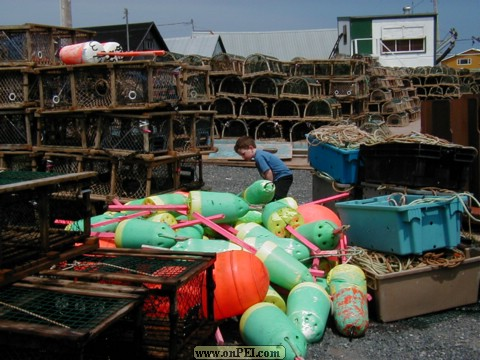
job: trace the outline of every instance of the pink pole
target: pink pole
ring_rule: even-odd
[[[91,225],[92,228],[103,226],[122,221],[127,219],[134,218],[142,216],[146,216],[152,213],[150,212],[152,211],[143,211],[141,212],[140,212],[123,216],[110,219],[110,220],[101,221]]]
[[[114,238],[115,236],[115,234],[110,232],[91,232],[91,236],[95,236],[101,238]]]
[[[345,198],[349,196],[351,194],[348,192],[344,192],[325,198],[312,201],[304,204],[304,205],[311,204],[317,204],[321,205],[328,202],[337,200]]]
[[[240,246],[256,255],[257,249],[243,241],[219,225],[205,217],[194,211],[193,216],[201,221],[205,225],[216,231],[218,233],[223,236],[230,241]]]
[[[186,205],[171,205],[167,204],[165,205],[109,205],[108,209],[112,211],[142,211],[146,210],[151,211],[161,210],[170,211],[188,210],[188,206]]]
[[[172,229],[176,229],[186,227],[195,225],[203,223],[202,222],[202,221],[195,219],[196,220],[192,220],[182,221],[178,223],[171,226]],[[218,215],[214,215],[207,217],[207,218],[211,220],[217,220],[222,219],[225,217],[224,214],[216,214]]]

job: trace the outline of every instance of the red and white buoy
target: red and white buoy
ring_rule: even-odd
[[[69,65],[81,64],[90,63],[98,63],[102,61],[102,57],[97,56],[99,52],[104,52],[105,50],[102,44],[96,41],[91,41],[75,44],[65,46],[60,49],[59,54],[60,59],[64,64]]]

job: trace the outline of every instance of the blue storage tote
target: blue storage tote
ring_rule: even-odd
[[[399,255],[420,254],[424,252],[444,248],[453,248],[460,243],[461,218],[464,210],[462,200],[455,196],[433,195],[411,195],[393,194],[386,196],[375,197],[367,199],[338,202],[335,205],[343,224],[351,226],[347,232],[348,244],[365,248],[371,250]]]
[[[359,149],[345,149],[337,147],[327,143],[320,142],[314,138],[309,136],[308,155],[308,159],[311,166],[316,170],[327,174],[337,182],[344,184],[355,184],[357,181],[357,177],[359,161]]]

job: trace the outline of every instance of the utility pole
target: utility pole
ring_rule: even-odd
[[[60,0],[60,6],[61,22],[61,26],[66,27],[72,27],[72,21],[71,4],[71,0]]]
[[[129,31],[128,13],[128,9],[126,8],[124,8],[124,17],[126,20],[126,39],[127,51],[130,51]]]

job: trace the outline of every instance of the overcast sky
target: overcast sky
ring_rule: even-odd
[[[190,36],[193,30],[230,31],[268,31],[336,28],[337,17],[346,16],[360,16],[402,14],[404,6],[411,6],[413,14],[434,13],[435,5],[438,11],[439,31],[440,40],[447,38],[450,29],[455,28],[459,35],[456,45],[452,53],[458,53],[473,47],[480,48],[480,41],[472,42],[472,37],[480,38],[480,0],[419,0],[415,1],[403,0],[128,0],[71,0],[72,20],[72,27],[84,27],[121,24],[126,22],[124,9],[128,9],[128,23],[155,22],[164,38]],[[62,25],[60,6],[61,0],[0,0],[0,25],[21,25],[25,23],[33,23],[58,26]]]

